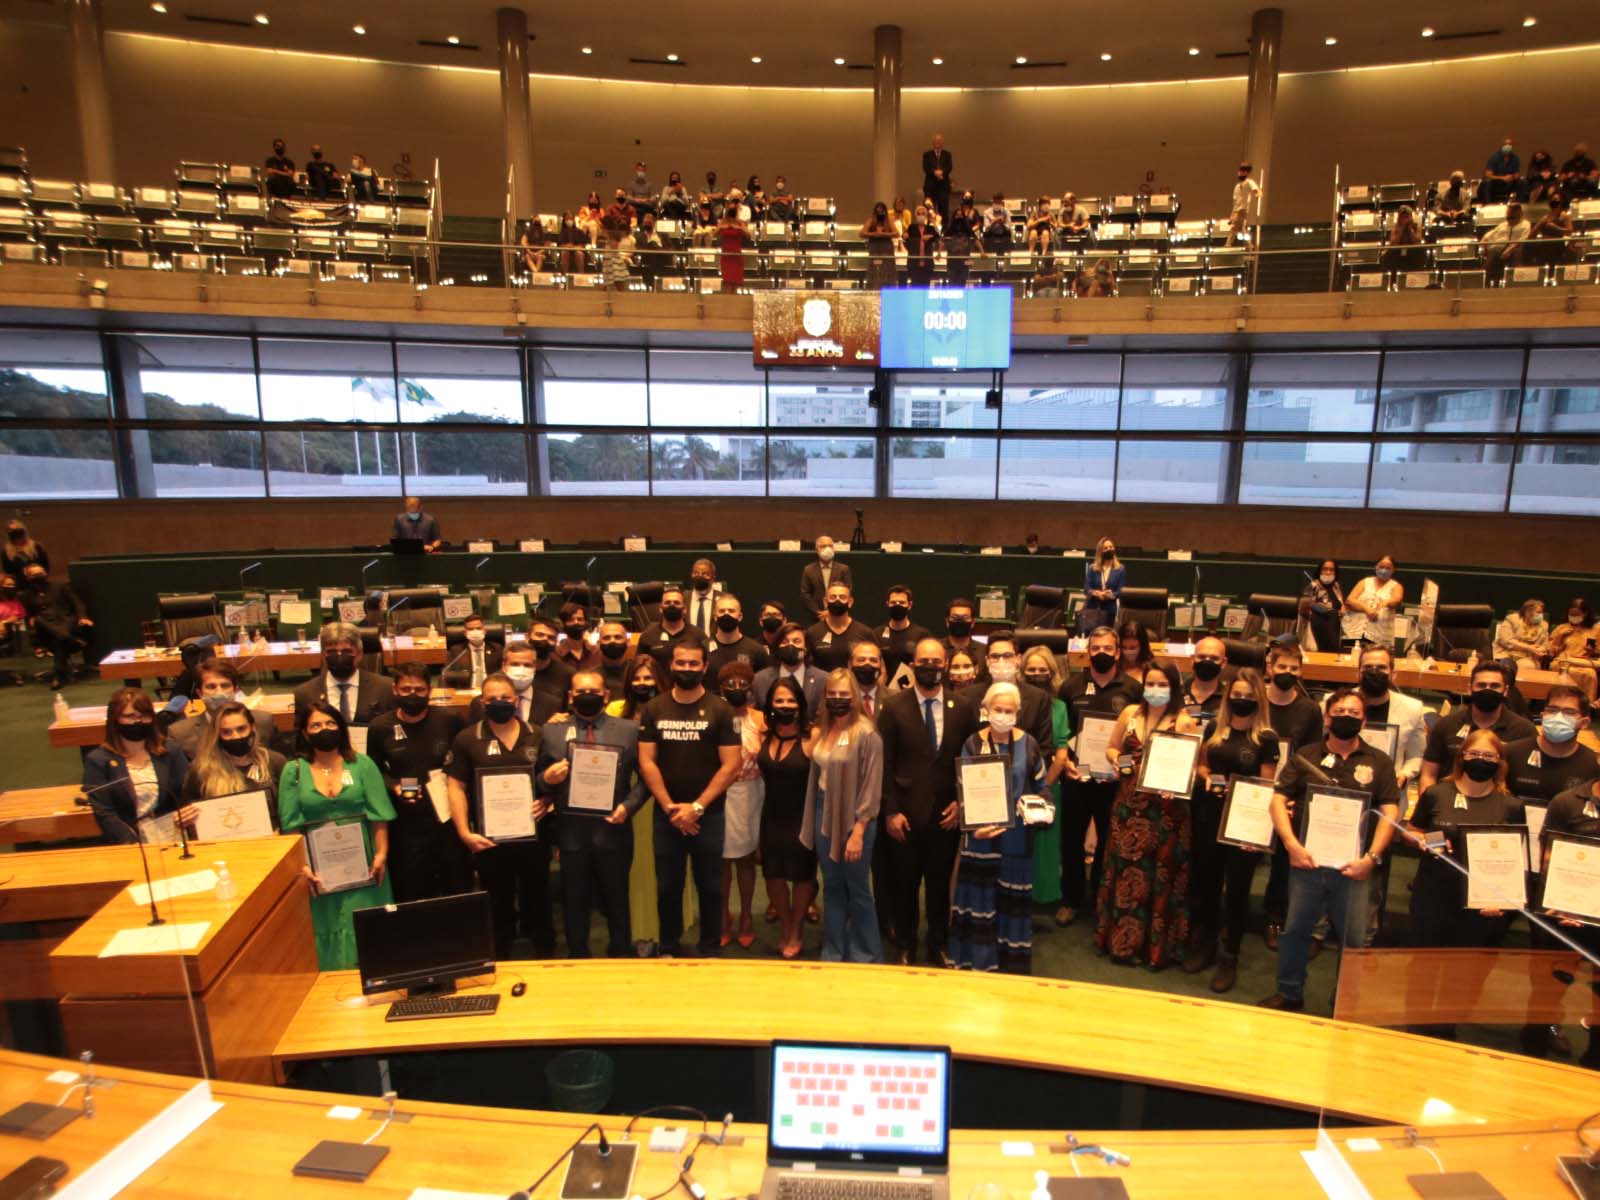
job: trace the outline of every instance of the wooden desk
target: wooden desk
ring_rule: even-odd
[[[478,986],[503,993],[499,1011],[491,1017],[388,1023],[383,1019],[391,995],[363,1001],[355,972],[320,974],[272,1055],[278,1070],[293,1060],[525,1044],[606,1043],[765,1045],[777,1030],[799,1039],[838,1040],[846,1012],[849,1039],[895,1043],[913,1036],[905,1014],[915,1012],[914,1040],[949,1044],[960,1058],[1134,1080],[1383,1122],[1432,1123],[1425,1107],[1430,1098],[1446,1098],[1460,1119],[1576,1118],[1594,1109],[1596,1076],[1574,1067],[1484,1051],[1387,1030],[1165,993],[1057,980],[979,975],[921,968],[807,963],[670,960],[507,962],[496,979]],[[524,998],[508,995],[518,979],[529,984]]]
[[[319,671],[322,664],[320,645],[315,640],[304,644],[273,642],[261,646],[230,643],[217,646],[214,654],[234,664],[241,674],[260,671]],[[179,649],[164,647],[153,652],[141,649],[117,649],[99,661],[99,673],[104,680],[131,680],[149,678],[174,678],[184,670]],[[442,665],[448,661],[445,637],[381,638],[382,656],[390,664],[415,662]],[[523,633],[507,633],[508,643],[526,640]]]
[[[50,842],[99,837],[99,829],[88,807],[74,802],[83,793],[80,785],[70,784],[31,789],[18,789],[0,793],[0,845],[34,842]]]
[[[271,1079],[270,1050],[315,977],[316,960],[308,897],[300,872],[304,859],[303,838],[290,836],[222,843],[193,843],[195,858],[182,861],[177,847],[149,847],[152,878],[159,881],[206,869],[225,859],[238,885],[238,899],[219,903],[211,890],[157,902],[158,911],[169,924],[208,922],[208,928],[193,950],[102,958],[99,953],[119,930],[147,926],[149,905],[135,903],[127,888],[145,879],[137,847],[129,845],[39,852],[7,856],[7,879],[0,886],[0,913],[8,923],[35,923],[35,937],[0,942],[0,966],[7,996],[57,999],[68,1044],[119,1064],[199,1071],[202,1067],[230,1078]],[[197,1052],[188,994],[192,992],[203,1045]]]
[[[378,1129],[367,1117],[354,1122],[328,1119],[330,1106],[382,1107],[374,1099],[218,1081],[210,1090],[223,1107],[120,1193],[131,1200],[209,1200],[213,1197],[277,1200],[289,1189],[296,1198],[349,1200],[351,1184],[293,1177],[292,1166],[318,1139],[361,1140]],[[589,1124],[590,1116],[416,1102],[402,1097],[397,1109],[413,1119],[388,1126],[380,1139],[391,1151],[358,1193],[372,1200],[404,1200],[419,1186],[504,1196],[530,1183]],[[1139,1200],[1225,1196],[1320,1200],[1324,1194],[1300,1155],[1317,1140],[1313,1121],[1301,1130],[1190,1131],[1074,1131],[1084,1143],[1103,1142],[1131,1156],[1131,1166],[1119,1169],[1083,1155],[1076,1160],[1083,1176],[1120,1175]],[[1489,1126],[1430,1127],[1427,1141],[1450,1171],[1479,1170],[1507,1196],[1540,1200],[1571,1196],[1555,1173],[1554,1158],[1577,1150],[1571,1125],[1527,1120]],[[109,1067],[119,1086],[96,1093],[96,1118],[76,1120],[45,1143],[0,1137],[0,1172],[39,1152],[69,1163],[71,1181],[192,1085],[189,1079]],[[965,1200],[979,1184],[994,1183],[1015,1199],[1030,1194],[1037,1169],[1068,1177],[1074,1172],[1066,1156],[1051,1149],[1064,1140],[1063,1131],[952,1131],[950,1196]],[[1377,1198],[1412,1195],[1405,1176],[1437,1169],[1426,1153],[1410,1147],[1401,1127],[1379,1127],[1336,1130],[1338,1146],[1354,1135],[1375,1138],[1380,1150],[1343,1156]],[[700,1147],[693,1172],[712,1197],[744,1196],[758,1191],[764,1166],[765,1127],[740,1123],[731,1127],[743,1144]],[[47,1072],[76,1063],[0,1051],[0,1105],[60,1099],[64,1086],[43,1082]],[[683,1156],[642,1149],[633,1189],[652,1196],[669,1188]],[[534,1195],[544,1200],[557,1196],[563,1172],[556,1169]],[[600,1119],[612,1141],[619,1140],[627,1118],[609,1115]],[[1030,1156],[1006,1155],[1001,1142],[1032,1142]],[[643,1119],[632,1137],[644,1143],[656,1121]]]
[[[1488,1025],[1555,1024],[1576,1025],[1600,1017],[1600,999],[1590,986],[1600,981],[1600,972],[1574,952],[1439,948],[1349,949],[1342,958],[1335,1016],[1341,1020],[1381,1026],[1424,1025],[1463,1022]],[[1574,983],[1562,983],[1556,972],[1572,976]]]

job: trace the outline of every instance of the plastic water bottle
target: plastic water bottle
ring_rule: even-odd
[[[241,625],[239,629],[238,635],[236,640],[238,645],[246,648],[249,644],[249,637],[245,627]]]
[[[70,719],[70,708],[62,693],[58,692],[54,696],[53,707],[54,720],[59,723],[63,723]]]
[[[217,881],[215,887],[215,897],[218,902],[227,903],[236,900],[238,892],[236,882],[233,878],[226,862],[219,861],[214,864]]]
[[[430,640],[436,639],[438,635],[437,634],[436,625],[430,622],[427,635]]]
[[[296,635],[296,646],[303,646],[307,644],[306,639],[305,630],[302,628],[297,630]]]

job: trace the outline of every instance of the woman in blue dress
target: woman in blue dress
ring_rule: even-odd
[[[950,924],[949,954],[957,968],[1027,975],[1031,970],[1032,866],[1029,832],[1015,812],[1020,796],[1043,792],[1048,765],[1034,737],[1016,727],[1021,694],[1013,683],[998,682],[991,685],[983,698],[989,724],[967,739],[962,751],[962,759],[998,754],[1006,760],[1009,823],[978,827],[963,833],[957,865]]]

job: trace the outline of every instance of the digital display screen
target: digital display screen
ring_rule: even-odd
[[[881,291],[880,340],[880,366],[891,369],[1004,369],[1010,367],[1013,293],[1009,287],[986,288],[894,288]]]
[[[779,1043],[773,1050],[769,1137],[771,1149],[781,1155],[813,1156],[826,1159],[869,1158],[884,1155],[913,1159],[922,1155],[941,1164],[947,1156],[949,1054],[946,1050],[788,1044]]]

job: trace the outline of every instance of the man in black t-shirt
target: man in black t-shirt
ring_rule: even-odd
[[[1304,692],[1300,682],[1303,668],[1303,654],[1298,644],[1287,642],[1274,645],[1267,657],[1267,688],[1269,720],[1284,749],[1285,758],[1320,740],[1324,729],[1322,709]],[[1282,843],[1275,840],[1264,899],[1266,922],[1264,940],[1268,948],[1276,951],[1287,911],[1289,870],[1287,853]]]
[[[661,951],[667,957],[681,952],[683,894],[686,866],[691,861],[699,905],[700,953],[705,956],[720,956],[721,869],[725,822],[724,793],[740,769],[740,737],[735,727],[733,710],[721,697],[708,694],[704,688],[705,650],[701,643],[682,641],[672,648],[671,688],[640,709],[639,775],[656,803],[653,832]]]
[[[1600,779],[1595,779],[1584,785],[1564,792],[1551,801],[1545,818],[1544,835],[1563,834],[1600,839]],[[1591,956],[1600,957],[1600,927],[1583,924],[1571,918],[1547,918],[1556,925],[1562,934],[1581,945]],[[1588,1047],[1578,1060],[1578,1065],[1600,1071],[1600,1024],[1591,1021]],[[1544,1044],[1529,1048],[1541,1054],[1548,1040],[1544,1038]],[[1555,940],[1544,934],[1545,944],[1555,947]]]
[[[646,625],[641,632],[636,653],[650,653],[664,673],[669,669],[673,650],[680,643],[702,646],[705,641],[704,634],[686,620],[685,596],[683,589],[674,585],[663,588],[657,620]]]
[[[842,582],[834,582],[826,589],[823,612],[818,620],[805,631],[811,662],[825,674],[834,669],[848,665],[851,648],[858,641],[873,640],[873,632],[864,624],[855,620],[851,614],[853,595],[849,586]]]
[[[471,867],[466,851],[448,823],[448,808],[443,818],[436,808],[435,795],[448,802],[443,766],[464,722],[453,708],[430,705],[431,683],[426,664],[402,663],[394,670],[394,710],[380,714],[370,724],[366,752],[378,767],[389,790],[397,816],[389,827],[389,867],[395,901],[402,902],[453,895],[470,889]]]
[[[1342,688],[1331,695],[1326,709],[1327,733],[1322,743],[1291,759],[1275,785],[1271,806],[1275,831],[1286,846],[1291,864],[1288,917],[1280,940],[1276,992],[1259,1003],[1263,1007],[1297,1011],[1302,1008],[1312,932],[1319,919],[1327,915],[1345,947],[1360,947],[1365,939],[1369,881],[1392,839],[1401,803],[1392,759],[1360,740],[1366,705],[1357,691]],[[1320,787],[1364,793],[1362,814],[1349,848],[1357,853],[1346,861],[1321,864],[1307,848],[1310,801]]]
[[[264,164],[264,174],[266,189],[269,195],[276,198],[288,198],[293,196],[295,191],[295,162],[287,156],[285,143],[281,138],[273,140],[272,154],[267,157]]]
[[[913,595],[909,587],[897,583],[889,589],[886,596],[886,604],[889,620],[873,632],[873,637],[881,652],[887,677],[892,679],[901,666],[913,660],[917,643],[929,635],[927,630],[911,621],[910,617],[913,607]]]
[[[1497,661],[1484,661],[1471,671],[1469,701],[1437,721],[1428,738],[1419,779],[1419,792],[1425,792],[1443,777],[1451,773],[1459,744],[1474,728],[1491,728],[1503,742],[1517,741],[1535,736],[1535,730],[1531,722],[1511,711],[1504,701],[1512,683],[1507,668]]]
[[[1600,775],[1600,766],[1593,751],[1578,743],[1578,737],[1589,724],[1585,697],[1576,687],[1558,683],[1549,689],[1535,737],[1508,743],[1505,747],[1507,770],[1506,788],[1513,795],[1535,804],[1548,805],[1558,794],[1583,786]]]
[[[716,678],[722,667],[730,662],[742,662],[751,667],[752,675],[770,666],[770,654],[763,644],[745,635],[742,630],[742,603],[737,595],[724,591],[717,594],[714,601],[714,624],[706,673],[708,678]]]

